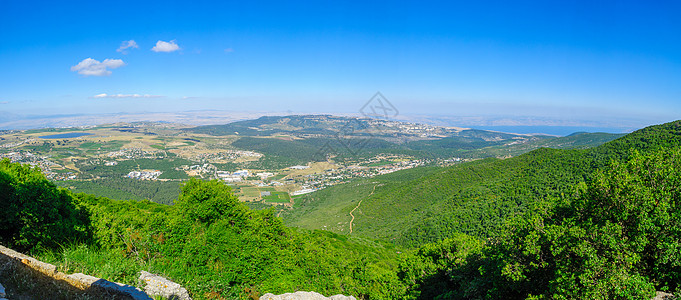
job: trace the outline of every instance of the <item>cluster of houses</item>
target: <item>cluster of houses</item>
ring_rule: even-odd
[[[127,148],[116,151],[113,151],[106,154],[110,158],[119,158],[119,157],[128,159],[145,158],[164,158],[164,151],[145,151],[140,148]]]
[[[263,156],[263,155],[259,153],[251,151],[237,150],[228,150],[224,151],[210,153],[200,153],[193,156],[188,157],[188,159],[196,161],[234,160],[241,158],[250,158],[248,157],[259,158]]]
[[[292,166],[288,168],[290,169],[297,170],[301,170],[310,168],[309,166],[297,165],[296,166]]]
[[[53,162],[47,159],[47,156],[38,156],[31,153],[27,151],[17,151],[19,152],[0,153],[0,159],[7,158],[14,162],[18,162],[26,164],[40,168],[42,172],[48,179],[53,180],[71,180],[77,178],[77,174],[70,172],[62,172],[58,173],[53,171],[52,168],[56,167],[59,168],[63,168],[58,164]]]
[[[161,171],[157,170],[144,170],[140,171],[132,171],[127,174],[126,177],[134,179],[143,180],[156,180],[162,173]]]
[[[227,183],[241,182],[245,178],[249,176],[249,171],[247,170],[240,170],[232,173],[225,171],[217,171],[217,177]]]
[[[22,153],[18,152],[11,152],[9,153],[4,153],[0,154],[0,157],[4,158],[8,158],[13,162],[18,162],[23,161],[25,157],[28,161],[33,161],[36,156],[30,153],[31,152],[25,152],[22,156]]]

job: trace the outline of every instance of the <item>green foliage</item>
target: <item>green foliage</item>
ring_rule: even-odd
[[[262,197],[266,202],[277,203],[286,203],[290,202],[291,198],[288,193],[284,192],[271,192],[271,195]]]
[[[493,257],[499,264],[504,279],[514,287],[522,286],[517,292],[527,292],[560,298],[642,299],[651,297],[656,288],[676,290],[679,280],[679,252],[675,249],[681,241],[678,229],[681,219],[679,182],[681,175],[678,171],[680,150],[662,150],[643,156],[635,152],[627,163],[615,163],[611,170],[598,172],[586,187],[581,188],[575,200],[566,205],[559,206],[545,216],[526,217],[514,224],[506,235],[500,238]],[[548,283],[544,285],[532,284],[538,281]]]
[[[411,285],[423,291],[436,291],[436,295],[430,294],[423,299],[439,297],[456,299],[485,298],[523,299],[527,298],[558,299],[651,299],[656,290],[678,291],[681,280],[680,246],[681,242],[681,171],[681,147],[662,149],[644,155],[634,151],[627,162],[613,162],[612,166],[596,173],[586,184],[578,185],[571,200],[538,202],[523,215],[510,221],[499,236],[492,238],[481,251],[467,257],[465,263],[445,263],[443,267],[429,261],[433,247],[438,248],[440,244],[423,246],[410,262],[415,261],[415,268],[402,268],[401,278],[409,283],[435,278],[439,279],[429,285]],[[451,257],[459,251],[450,251],[445,257]]]
[[[400,261],[398,276],[410,287],[406,297],[420,299],[434,299],[438,296],[447,295],[443,298],[454,298],[456,293],[461,298],[467,298],[467,292],[459,289],[474,270],[470,270],[467,264],[469,257],[480,254],[483,244],[482,240],[463,234],[457,234],[452,237],[435,243],[425,245],[418,249],[416,253],[408,255]]]
[[[80,193],[86,193],[118,200],[139,200],[148,199],[158,203],[171,205],[177,199],[180,189],[180,183],[176,181],[162,181],[142,180],[120,177],[111,177],[107,178],[84,181],[56,181],[55,184],[63,187],[72,189],[73,192]]]
[[[86,211],[76,202],[68,191],[57,188],[42,175],[40,169],[11,162],[7,159],[3,159],[0,163],[0,211],[4,212],[0,222],[0,241],[5,245],[21,250],[28,250],[42,248],[54,248],[63,244],[88,240],[90,233],[89,220]]]
[[[40,256],[69,272],[85,271],[89,274],[134,285],[134,274],[142,269],[161,274],[184,285],[200,300],[217,294],[230,299],[246,297],[245,289],[262,293],[268,292],[283,293],[298,290],[314,290],[328,295],[340,293],[352,294],[365,299],[398,299],[406,288],[394,273],[396,253],[393,247],[365,241],[351,242],[345,237],[326,232],[312,232],[291,229],[284,226],[281,220],[273,215],[273,210],[252,211],[234,197],[230,188],[217,180],[209,181],[191,179],[182,187],[180,196],[172,207],[147,201],[118,201],[86,194],[77,194],[75,199],[89,211],[95,242],[89,245],[67,246],[63,250],[43,252]],[[120,269],[112,268],[113,264],[121,265]]]
[[[102,145],[103,144],[92,142],[85,142],[79,145],[80,148],[90,150],[95,150],[99,149]]]
[[[219,219],[229,218],[232,221],[238,221],[243,222],[246,209],[231,192],[231,188],[218,180],[213,180],[205,182],[195,178],[192,178],[182,187],[180,196],[175,203],[180,213],[188,219],[202,223],[210,224]]]
[[[410,148],[417,150],[424,150],[431,151],[445,155],[452,155],[451,149],[462,150],[472,150],[506,143],[508,141],[502,140],[490,140],[477,137],[463,137],[455,136],[453,137],[448,137],[436,140],[427,140],[417,141],[409,143]]]
[[[137,286],[138,282],[139,265],[136,261],[129,258],[125,251],[121,251],[117,249],[111,249],[105,250],[86,244],[80,244],[78,245],[67,245],[63,249],[52,252],[42,252],[37,258],[42,261],[53,264],[59,264],[58,271],[68,274],[75,273],[82,273],[101,278],[116,278],[116,282]]]
[[[316,147],[300,141],[294,140],[284,140],[273,138],[264,138],[242,137],[232,143],[232,146],[242,149],[254,151],[277,157],[278,159],[282,160],[283,165],[289,165],[305,163],[309,161],[315,161],[315,156],[319,149]],[[316,160],[325,159],[323,156],[319,156]]]

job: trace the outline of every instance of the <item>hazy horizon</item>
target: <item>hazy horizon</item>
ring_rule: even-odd
[[[652,4],[631,1],[583,2],[514,2],[492,1],[469,3],[373,2],[369,3],[305,2],[269,3],[209,2],[80,2],[54,3],[5,1],[0,6],[0,123],[11,127],[14,121],[61,115],[176,113],[211,110],[237,112],[235,119],[250,112],[306,114],[315,113],[349,115],[358,114],[362,106],[379,91],[399,110],[399,118],[450,126],[547,126],[621,130],[625,131],[681,119],[681,24],[679,3]]]
[[[99,114],[66,114],[14,116],[0,115],[0,130],[25,130],[34,129],[95,126],[114,123],[153,122],[161,122],[181,124],[190,126],[211,125],[218,125],[259,118],[265,116],[312,115],[328,115],[348,117],[368,117],[358,113],[339,114],[320,112],[313,113],[279,112],[243,112],[212,110],[196,110],[180,112],[105,113]],[[549,118],[513,119],[502,117],[491,117],[487,118],[438,115],[411,115],[407,114],[394,117],[388,120],[448,127],[456,127],[525,134],[544,134],[560,136],[565,136],[577,132],[629,133],[641,128],[662,123],[652,123],[641,126],[630,125],[635,123],[630,120],[629,126],[595,122],[587,123],[563,121],[558,122]]]

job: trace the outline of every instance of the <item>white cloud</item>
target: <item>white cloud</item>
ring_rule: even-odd
[[[159,95],[139,94],[111,94],[111,95],[104,93],[100,94],[98,94],[91,97],[92,98],[98,99],[103,98],[157,98],[164,97]]]
[[[156,44],[151,50],[155,52],[171,52],[179,50],[180,48],[175,41],[176,40],[171,40],[170,42],[166,42],[159,40]]]
[[[234,52],[233,48],[228,48],[224,49],[225,54],[226,53],[229,53]]]
[[[127,54],[128,51],[125,49],[132,48],[139,48],[138,44],[133,40],[128,40],[130,41],[124,41],[122,42],[120,47],[115,51],[120,52],[123,54]]]
[[[75,71],[82,75],[89,76],[107,76],[111,74],[111,71],[108,69],[115,69],[126,64],[120,59],[105,59],[102,63],[96,60],[91,58],[87,58],[82,61],[76,65],[71,67],[71,71]]]

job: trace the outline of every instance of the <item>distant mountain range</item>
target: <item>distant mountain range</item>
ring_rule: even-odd
[[[263,116],[280,116],[293,115],[293,112],[251,111],[197,110],[195,111],[165,112],[140,112],[130,113],[126,112],[89,114],[83,113],[70,113],[49,115],[21,114],[4,111],[0,111],[0,129],[11,129],[16,130],[29,129],[92,126],[121,122],[167,122],[191,125],[209,125],[224,124],[237,121],[253,119]],[[620,133],[629,132],[647,125],[650,121],[638,120],[604,119],[589,121],[566,120],[546,117],[504,117],[482,116],[477,117],[467,116],[423,115],[398,115],[395,120],[404,122],[426,124],[445,127],[454,126],[526,134],[546,134],[563,136],[578,131]],[[335,114],[350,117],[359,117],[359,114]],[[320,115],[320,113],[306,113],[310,115]]]
[[[291,116],[267,116],[252,120],[239,121],[223,125],[208,125],[184,129],[187,133],[220,136],[232,135],[241,137],[232,145],[246,150],[253,150],[274,156],[285,157],[301,162],[326,160],[329,156],[337,157],[364,157],[383,153],[404,154],[422,158],[474,158],[514,156],[540,147],[559,148],[586,148],[598,145],[622,136],[622,134],[594,133],[581,133],[565,137],[541,135],[516,134],[457,127],[447,127],[419,124],[390,120],[346,117],[326,115],[293,115]]]

